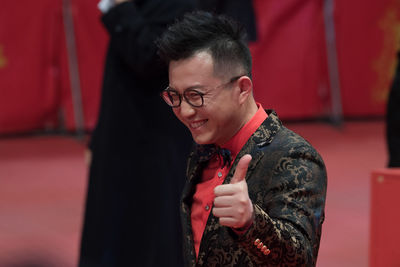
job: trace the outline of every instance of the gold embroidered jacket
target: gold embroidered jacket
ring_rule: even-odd
[[[301,137],[283,126],[276,113],[271,110],[266,110],[269,116],[250,138],[238,154],[223,184],[230,183],[239,160],[244,154],[251,154],[252,160],[247,171],[246,178],[250,198],[254,206],[255,218],[253,224],[247,232],[239,236],[228,227],[220,225],[217,218],[210,213],[201,241],[198,258],[196,261],[190,217],[191,202],[195,186],[201,175],[204,164],[199,164],[195,151],[190,154],[188,162],[187,173],[188,180],[182,194],[181,211],[184,242],[183,240],[185,262],[185,266],[203,266],[207,267],[222,266],[258,267],[263,266],[315,266],[319,247],[321,232],[321,227],[324,220],[324,211],[327,183],[326,170],[322,159],[313,147]]]

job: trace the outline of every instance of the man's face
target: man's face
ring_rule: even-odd
[[[170,62],[169,68],[169,86],[181,94],[188,89],[195,89],[203,94],[204,103],[202,107],[192,107],[182,98],[181,106],[173,109],[175,114],[189,129],[195,142],[199,144],[214,144],[223,145],[242,127],[239,114],[239,102],[238,98],[240,91],[237,82],[226,84],[232,77],[221,78],[214,75],[214,69],[212,57],[208,52],[200,52],[189,58]],[[220,85],[227,84],[224,86]]]

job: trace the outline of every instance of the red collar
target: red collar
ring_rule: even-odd
[[[251,136],[259,127],[268,116],[267,114],[260,103],[256,103],[258,108],[257,112],[229,141],[222,146],[224,148],[228,149],[231,153],[232,159],[234,159],[241,149],[245,144]]]

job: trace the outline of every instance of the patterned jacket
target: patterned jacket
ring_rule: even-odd
[[[239,160],[244,154],[251,154],[252,158],[246,176],[248,186],[249,196],[253,203],[255,215],[253,224],[247,232],[239,236],[228,227],[220,225],[217,217],[210,213],[200,244],[198,259],[196,260],[190,216],[191,202],[196,183],[201,176],[201,172],[205,165],[198,162],[195,150],[189,156],[187,171],[188,180],[182,194],[181,210],[184,241],[184,254],[186,266],[203,266],[207,267],[218,266],[315,266],[319,247],[321,232],[321,227],[324,220],[324,211],[327,183],[326,170],[322,159],[313,147],[301,137],[283,126],[276,113],[267,109],[268,117],[250,138],[238,154],[223,184],[230,183]],[[258,240],[270,250],[270,254],[265,253],[257,246]]]

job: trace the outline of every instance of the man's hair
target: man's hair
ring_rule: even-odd
[[[180,21],[177,21],[169,27],[157,41],[159,55],[168,65],[170,61],[175,61],[189,58],[199,52],[208,52],[212,57],[214,64],[214,72],[218,75],[224,75],[229,73],[242,71],[234,75],[248,75],[251,79],[251,69],[252,61],[250,52],[247,43],[247,37],[243,26],[242,26],[235,21],[223,15],[217,15],[202,11],[187,13]]]

